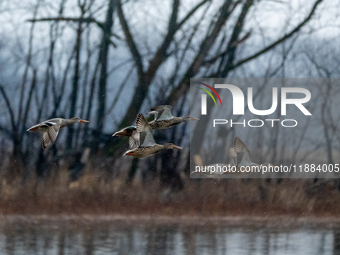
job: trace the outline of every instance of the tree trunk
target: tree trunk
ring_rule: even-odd
[[[111,31],[113,24],[114,0],[110,0],[109,3],[106,17],[106,21],[104,25],[102,38],[99,56],[100,68],[101,66],[100,73],[98,93],[98,100],[97,113],[96,128],[95,149],[98,145],[100,133],[102,132],[104,125],[105,118],[106,102],[107,73],[108,60],[110,41]]]

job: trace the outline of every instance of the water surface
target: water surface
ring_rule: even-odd
[[[133,220],[117,221],[104,221],[44,220],[31,220],[1,220],[0,229],[0,254],[52,254],[85,254],[89,255],[96,254],[135,254],[140,255],[165,254],[195,254],[199,255],[210,254],[230,254],[234,255],[263,254],[304,254],[308,255],[319,254],[340,254],[340,229],[334,228],[310,227],[306,226],[302,227],[287,226],[283,227],[271,227],[251,225],[234,225],[216,222],[212,224],[204,222],[188,223],[179,221],[175,223],[165,222],[153,222]]]

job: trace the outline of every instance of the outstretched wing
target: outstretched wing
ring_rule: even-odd
[[[140,143],[139,136],[138,139],[135,139],[132,135],[129,139],[129,147],[130,149],[134,149],[139,147]],[[138,132],[137,134],[139,134]]]
[[[239,137],[235,137],[234,142],[234,149],[237,154],[237,165],[240,166],[248,166],[252,164],[250,157],[250,152],[246,145],[243,143]]]
[[[235,147],[229,147],[228,152],[228,154],[231,160],[233,165],[237,166],[237,154],[234,148]]]
[[[171,113],[171,108],[173,108],[169,105],[162,105],[160,106],[156,106],[152,108],[151,107],[151,111],[156,111],[158,113],[157,116],[157,121],[173,119],[174,117]]]
[[[139,113],[136,120],[136,124],[137,132],[140,133],[140,147],[146,147],[155,145],[154,136],[153,138],[152,130],[142,113]]]
[[[154,119],[151,121],[156,121],[157,120],[158,112],[156,111],[151,111],[147,114],[152,115],[154,115]]]
[[[56,125],[56,122],[55,122],[48,120],[46,121],[45,121],[41,123],[35,125],[28,129],[26,130],[29,131],[40,131],[44,132],[48,130],[48,128],[54,125]]]
[[[236,153],[247,152],[250,154],[250,152],[246,145],[243,143],[241,139],[238,136],[234,138],[234,149]]]
[[[42,148],[45,149],[55,142],[59,132],[59,125],[55,124],[57,123],[47,122],[45,122],[40,125],[45,129],[46,127],[46,131],[44,131],[42,138]]]

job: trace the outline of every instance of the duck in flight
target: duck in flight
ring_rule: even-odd
[[[172,106],[168,105],[162,105],[151,108],[151,112],[148,114],[153,114],[155,118],[148,123],[151,129],[164,129],[169,128],[175,125],[177,125],[183,122],[190,121],[195,121],[199,120],[189,116],[183,117],[176,117],[172,116],[171,111]],[[129,137],[129,141],[130,149],[136,148],[140,146],[139,139],[139,132],[137,132],[137,126],[131,125],[120,130],[114,133],[112,136],[124,136]]]
[[[248,166],[252,167],[257,167],[257,169],[261,169],[264,166],[268,167],[270,166],[274,166],[270,163],[264,163],[260,165],[252,162],[250,158],[250,152],[248,148],[239,137],[235,137],[234,142],[234,149],[238,157],[236,158],[240,158],[240,162],[239,161],[238,167],[244,166],[244,167]]]
[[[58,118],[50,119],[35,125],[28,129],[27,131],[38,131],[43,132],[42,139],[42,148],[45,149],[51,145],[55,143],[57,137],[60,130],[61,129],[71,124],[78,123],[87,123],[90,121],[84,120],[83,120],[77,117],[72,117],[74,118],[68,119]]]
[[[171,113],[171,108],[173,108],[169,105],[159,105],[161,106],[156,106],[152,108],[149,114],[154,114],[155,117],[154,120],[149,122],[150,127],[153,129],[165,129],[179,124],[183,122],[192,121],[197,121],[200,119],[193,118],[189,116],[178,117],[174,117]]]
[[[226,171],[226,169],[231,169],[237,166],[237,155],[233,147],[228,148],[228,154],[231,160],[230,164],[219,163],[211,164],[207,165],[208,172],[206,169],[205,172],[195,171],[194,171],[190,173],[194,175],[193,176],[203,177],[220,179],[224,174],[239,175],[244,175],[244,173],[239,172],[235,171],[235,172],[230,171]],[[196,166],[203,166],[203,162],[201,156],[197,154],[195,155],[194,156],[194,161]],[[211,167],[214,167],[215,171],[210,171]],[[222,171],[218,171],[218,169],[224,170]]]
[[[247,169],[245,167],[253,167],[257,170],[261,170],[263,166],[264,167],[268,167],[270,166],[275,167],[269,163],[265,163],[260,165],[252,162],[250,158],[250,151],[243,141],[239,137],[235,137],[233,147],[229,147],[228,154],[231,159],[231,164],[218,163],[207,165],[207,167],[213,167],[216,169],[229,169],[233,168],[235,171],[231,171],[219,172],[220,171],[202,173],[193,171],[192,174],[198,173],[202,174],[207,177],[212,178],[221,178],[224,174],[237,175],[247,175],[253,173],[252,171],[243,171]],[[196,159],[195,161],[196,165],[204,165],[202,164],[197,164]],[[239,158],[239,163],[238,161]],[[200,162],[202,161],[197,161]]]
[[[144,116],[140,113],[137,117],[136,122],[136,130],[134,131],[139,134],[134,134],[130,136],[130,141],[134,140],[133,148],[131,148],[132,142],[130,142],[130,149],[123,154],[139,158],[144,158],[161,152],[168,149],[182,149],[182,148],[171,143],[167,143],[163,145],[157,144],[155,143],[151,128]],[[139,136],[139,138],[135,140],[136,136]],[[134,145],[138,144],[137,147]]]

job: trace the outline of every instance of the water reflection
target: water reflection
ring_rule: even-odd
[[[142,223],[116,222],[106,222],[80,223],[63,221],[59,222],[19,221],[13,221],[9,223],[0,224],[0,254],[12,255],[21,254],[56,254],[60,255],[69,254],[84,254],[88,255],[113,254],[146,254],[150,255],[163,254],[189,254],[193,255],[214,254],[234,254],[238,255],[263,254],[340,254],[340,230],[328,229],[281,229],[257,227],[234,227],[219,225],[209,225],[201,224],[197,225],[169,224],[158,224],[146,222]]]

